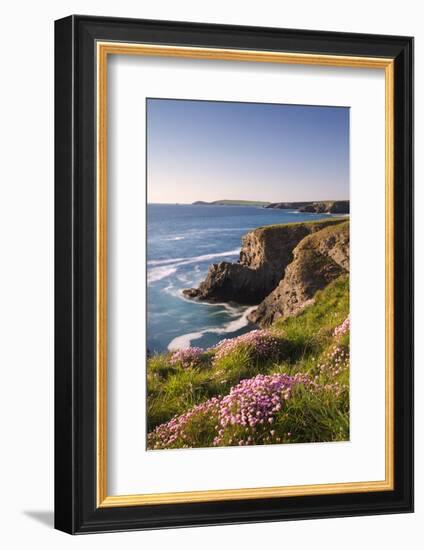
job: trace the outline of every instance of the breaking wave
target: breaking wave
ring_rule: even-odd
[[[147,280],[149,284],[158,281],[175,273],[180,266],[209,261],[214,258],[222,257],[235,256],[239,254],[240,248],[224,252],[207,254],[185,258],[181,258],[158,260],[150,260],[147,262],[148,268]],[[148,267],[153,266],[155,267]]]
[[[242,314],[238,318],[227,323],[221,327],[216,327],[206,328],[200,331],[184,334],[174,338],[168,345],[168,351],[175,351],[181,349],[188,349],[191,345],[192,341],[200,339],[206,334],[210,333],[217,334],[229,334],[237,331],[243,328],[249,324],[248,315],[258,306],[252,306],[245,309]]]

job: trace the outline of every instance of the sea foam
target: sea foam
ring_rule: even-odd
[[[239,249],[233,249],[235,250],[208,254],[185,258],[181,258],[158,260],[148,260],[147,278],[148,284],[161,280],[175,273],[179,267],[200,262],[208,261],[214,258],[220,257],[235,256],[239,254]]]
[[[168,345],[168,351],[175,351],[181,349],[188,349],[191,345],[192,341],[197,340],[209,333],[216,334],[227,334],[235,332],[248,325],[249,322],[247,316],[258,306],[252,306],[245,309],[240,317],[227,323],[221,327],[216,327],[206,328],[201,331],[194,332],[181,335],[173,339]]]
[[[161,267],[154,268],[148,271],[147,278],[148,284],[158,281],[167,277],[171,275],[176,272],[177,268],[175,267],[169,266],[159,266]]]

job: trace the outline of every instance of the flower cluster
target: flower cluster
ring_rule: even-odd
[[[215,347],[215,354],[214,363],[225,357],[240,346],[245,346],[251,348],[252,352],[256,358],[265,358],[274,357],[278,354],[279,348],[279,341],[270,330],[254,330],[235,338],[221,340]]]
[[[342,336],[346,334],[350,329],[350,317],[348,316],[343,322],[343,323],[335,328],[334,331],[333,335],[336,336]]]
[[[336,345],[324,356],[322,360],[317,366],[318,371],[315,377],[315,381],[322,380],[326,381],[331,380],[331,382],[324,383],[324,388],[333,392],[337,395],[340,395],[343,391],[347,389],[347,386],[338,382],[335,378],[347,371],[349,367],[349,351],[340,346]]]
[[[197,418],[201,417],[211,419],[213,423],[217,417],[221,397],[214,397],[209,400],[194,407],[185,413],[180,415],[176,415],[169,421],[158,426],[151,432],[147,435],[147,445],[149,449],[186,448],[194,446],[196,441],[197,431],[195,430],[191,437],[189,427]]]
[[[307,375],[299,374],[292,376],[285,374],[275,374],[271,375],[258,375],[253,378],[244,380],[231,389],[230,393],[220,401],[218,425],[218,434],[215,438],[213,444],[217,446],[228,444],[248,445],[261,442],[269,442],[276,432],[272,428],[276,415],[284,407],[284,402],[290,399],[294,386],[298,384],[309,384],[310,380]]]
[[[176,448],[198,446],[200,423],[196,424],[196,420],[203,420],[207,425],[202,428],[210,431],[214,440],[209,442],[208,446],[238,445],[240,446],[281,441],[281,437],[277,437],[273,428],[276,416],[283,408],[285,402],[291,397],[294,386],[300,384],[316,386],[305,373],[292,376],[285,374],[274,374],[272,375],[258,375],[253,378],[242,381],[232,389],[228,395],[215,397],[194,407],[184,414],[175,416],[169,421],[156,427],[148,436],[148,448],[153,449]]]
[[[170,359],[170,365],[180,365],[184,368],[192,368],[200,365],[202,357],[204,350],[199,347],[189,347],[189,348],[176,351],[173,353]]]

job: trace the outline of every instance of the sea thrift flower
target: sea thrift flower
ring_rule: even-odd
[[[251,418],[250,425],[253,426],[261,418],[266,418],[268,422],[282,398],[289,399],[292,388],[296,383],[308,382],[309,378],[305,375],[299,374],[292,376],[284,374],[262,375],[260,374],[251,379],[243,380],[236,386],[232,388],[229,394],[222,399],[220,410],[221,414],[220,419],[222,425],[226,426],[229,415],[227,412],[237,417],[245,416]]]
[[[198,366],[201,362],[201,358],[204,351],[201,347],[190,347],[189,348],[176,351],[172,354],[170,361],[171,365],[175,365],[180,364],[184,368],[190,368]]]
[[[236,386],[231,389],[230,393],[221,400],[218,413],[219,417],[219,422],[224,432],[219,432],[214,441],[214,445],[218,446],[227,444],[228,438],[235,429],[239,433],[240,428],[244,428],[244,438],[245,444],[260,443],[269,435],[265,426],[273,423],[276,415],[281,409],[283,403],[291,397],[294,386],[298,384],[309,384],[310,380],[307,375],[299,374],[292,376],[284,374],[276,374],[272,375],[258,375],[252,379],[243,380]]]
[[[334,336],[342,336],[346,334],[350,329],[350,317],[348,316],[343,322],[343,323],[335,328],[333,332]]]
[[[214,348],[216,351],[214,361],[216,362],[225,357],[241,345],[251,348],[254,355],[258,358],[267,358],[275,356],[278,354],[279,346],[279,341],[270,330],[254,330],[232,339],[225,339],[219,342]]]
[[[295,386],[301,384],[310,386],[314,388],[310,379],[307,375],[299,373],[293,376],[284,374],[260,375],[250,379],[244,380],[231,389],[230,393],[224,397],[218,396],[196,406],[184,414],[175,416],[169,421],[156,427],[153,431],[148,434],[148,449],[178,448],[199,446],[198,439],[198,423],[195,429],[190,429],[194,421],[199,420],[210,425],[210,429],[215,432],[212,446],[235,445],[242,446],[270,442],[269,433],[274,438],[275,430],[270,432],[268,426],[274,422],[275,416],[281,409],[284,402],[290,399]]]
[[[317,366],[318,372],[314,378],[314,382],[317,383],[319,379],[322,388],[333,393],[337,396],[348,390],[348,385],[340,383],[337,379],[338,375],[345,373],[349,368],[349,350],[339,345],[335,345],[325,354]]]
[[[215,397],[194,407],[184,414],[176,415],[169,421],[158,426],[151,432],[147,435],[147,444],[149,449],[159,449],[189,447],[195,446],[195,442],[186,430],[190,423],[198,417],[205,417],[215,421],[215,428],[218,428],[217,419],[220,400],[220,397]],[[184,440],[184,446],[182,443]]]

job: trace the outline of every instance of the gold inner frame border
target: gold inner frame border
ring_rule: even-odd
[[[97,277],[96,316],[97,324],[96,347],[96,379],[97,383],[96,436],[97,507],[111,507],[200,502],[281,497],[384,491],[394,490],[394,136],[394,60],[390,58],[381,58],[227,49],[97,41],[96,46],[97,74],[96,98],[97,102],[97,155],[96,163],[97,217],[96,230],[97,236],[96,271]],[[385,324],[385,480],[373,481],[248,488],[162,493],[119,495],[109,496],[107,488],[107,241],[107,65],[109,55],[127,55],[205,59],[342,67],[384,69],[385,73],[385,272]]]

